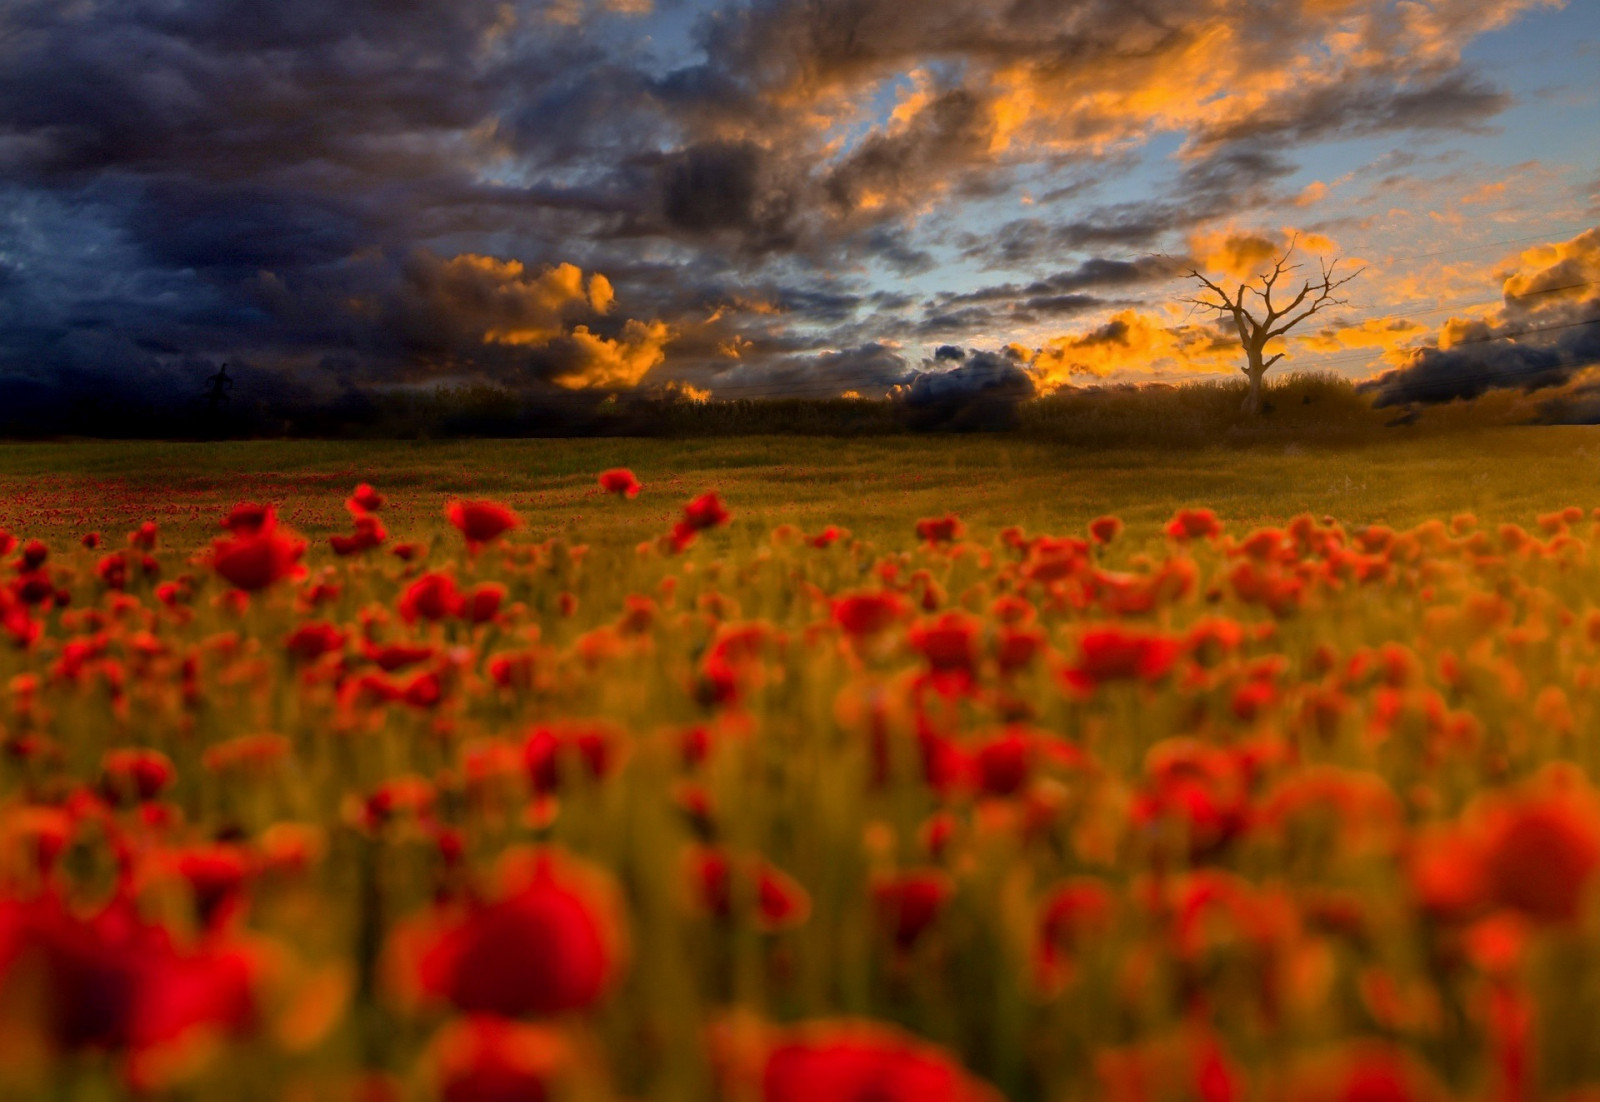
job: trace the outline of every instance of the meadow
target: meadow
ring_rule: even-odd
[[[1016,435],[430,442],[62,443],[0,446],[0,1097],[495,1102],[529,1099],[1159,1102],[1591,1099],[1600,1093],[1600,789],[1600,435],[1545,426],[1420,435],[1400,429],[1357,445],[1244,440],[1191,448],[1085,448]]]

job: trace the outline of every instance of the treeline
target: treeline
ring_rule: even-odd
[[[1261,415],[1242,414],[1245,381],[1076,387],[1022,400],[981,392],[916,403],[902,399],[772,398],[697,401],[672,393],[519,393],[485,384],[419,390],[351,391],[330,402],[252,400],[242,393],[216,410],[199,403],[175,407],[124,401],[0,416],[0,435],[13,439],[84,437],[171,439],[294,438],[408,439],[611,436],[683,438],[779,434],[851,437],[938,432],[1008,432],[1031,438],[1088,446],[1197,447],[1232,441],[1356,441],[1400,430],[1482,426],[1554,419],[1505,396],[1418,410],[1378,409],[1347,380],[1328,374],[1298,372],[1269,383]]]

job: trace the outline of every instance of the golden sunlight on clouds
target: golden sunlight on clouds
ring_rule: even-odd
[[[1034,355],[1029,365],[1042,389],[1052,389],[1065,385],[1075,376],[1104,378],[1119,370],[1149,375],[1170,371],[1202,373],[1232,371],[1240,357],[1237,342],[1220,337],[1215,331],[1196,325],[1165,326],[1160,319],[1130,308],[1113,316],[1108,322],[1086,333],[1056,337]]]
[[[551,377],[551,381],[565,389],[606,388],[629,388],[637,385],[648,371],[662,363],[665,358],[665,347],[672,335],[670,327],[662,321],[643,322],[629,319],[619,339],[607,339],[594,334],[585,326],[578,326],[563,341],[574,360]]]
[[[1314,352],[1329,353],[1355,349],[1375,349],[1386,353],[1397,350],[1426,333],[1426,327],[1409,319],[1399,318],[1394,319],[1372,318],[1355,325],[1331,326],[1298,337],[1303,347]]]
[[[1337,244],[1324,235],[1285,228],[1275,233],[1224,228],[1192,234],[1188,241],[1190,254],[1199,270],[1211,274],[1220,274],[1228,279],[1249,282],[1269,272],[1275,259],[1284,255],[1293,245],[1294,253],[1290,264],[1299,264],[1303,258],[1321,258],[1330,263],[1337,257]],[[1297,272],[1298,279],[1284,278],[1283,283],[1288,290],[1295,290],[1306,275]]]
[[[1600,228],[1595,228],[1567,241],[1542,244],[1525,250],[1517,257],[1514,269],[1500,273],[1504,277],[1503,293],[1509,299],[1539,298],[1539,304],[1588,299],[1596,296],[1596,281],[1600,279]]]

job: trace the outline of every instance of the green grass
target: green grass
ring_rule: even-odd
[[[1399,436],[1361,445],[1244,444],[1183,451],[1080,448],[1001,436],[908,436],[847,440],[785,436],[680,441],[647,439],[426,442],[271,441],[212,443],[98,442],[0,445],[0,527],[55,541],[98,528],[120,538],[120,526],[156,519],[169,546],[197,545],[215,534],[216,517],[238,499],[282,502],[287,522],[316,537],[347,527],[342,500],[357,481],[369,481],[398,499],[388,519],[396,538],[408,538],[408,527],[439,528],[444,502],[455,496],[500,498],[519,512],[531,531],[626,545],[661,533],[688,497],[715,488],[733,508],[737,525],[764,531],[785,521],[809,528],[834,522],[870,539],[901,535],[917,517],[957,511],[977,534],[1018,523],[1032,531],[1074,531],[1096,515],[1115,512],[1131,522],[1164,520],[1179,505],[1206,505],[1232,525],[1249,525],[1304,512],[1333,515],[1348,525],[1380,523],[1402,526],[1467,510],[1493,520],[1529,521],[1536,513],[1571,504],[1590,505],[1600,487],[1600,435],[1586,427],[1524,427],[1441,435]],[[609,501],[596,490],[596,472],[611,466],[631,466],[647,488],[635,502]]]

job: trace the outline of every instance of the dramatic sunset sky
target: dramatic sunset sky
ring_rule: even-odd
[[[1343,307],[1308,322],[1280,369],[1319,367],[1381,383],[1392,400],[1437,399],[1497,386],[1577,386],[1600,346],[1600,4],[1587,0],[490,0],[0,0],[0,403],[83,391],[187,393],[224,359],[262,388],[329,398],[353,389],[488,379],[518,389],[688,386],[720,396],[882,394],[896,387],[962,388],[1001,378],[1038,388],[1235,375],[1238,342],[1187,305],[1189,265],[1235,280],[1298,232],[1298,256],[1366,268]]]

